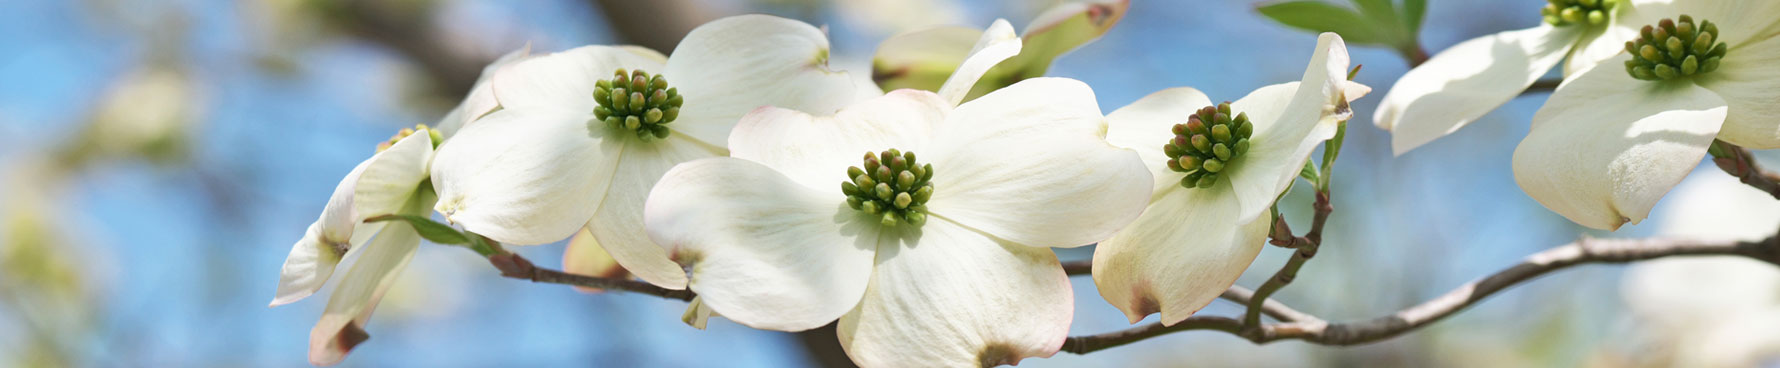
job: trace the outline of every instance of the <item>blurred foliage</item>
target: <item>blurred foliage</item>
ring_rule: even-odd
[[[1333,32],[1340,34],[1348,44],[1377,46],[1395,49],[1414,64],[1426,59],[1427,55],[1419,47],[1418,36],[1426,10],[1426,0],[1402,0],[1400,5],[1393,0],[1351,0],[1357,8],[1349,8],[1317,0],[1290,0],[1267,3],[1257,7],[1258,13],[1287,26],[1316,33]]]

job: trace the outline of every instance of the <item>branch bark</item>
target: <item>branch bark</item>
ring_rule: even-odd
[[[684,289],[678,290],[662,288],[645,282],[615,278],[584,276],[536,266],[522,256],[498,249],[496,254],[487,257],[491,264],[495,266],[504,277],[527,280],[534,282],[570,285],[610,290],[619,290],[691,302],[695,295],[692,291]]]
[[[1689,239],[1586,239],[1531,255],[1518,264],[1478,280],[1460,286],[1441,296],[1391,314],[1367,320],[1342,323],[1329,323],[1318,320],[1284,322],[1245,328],[1243,322],[1228,317],[1195,316],[1172,326],[1165,326],[1158,323],[1104,334],[1069,337],[1064,344],[1064,352],[1083,354],[1128,344],[1178,331],[1213,330],[1227,332],[1259,344],[1282,340],[1300,340],[1318,345],[1347,346],[1366,344],[1392,338],[1421,328],[1459,312],[1502,290],[1552,272],[1584,264],[1619,264],[1675,256],[1727,255],[1748,257],[1780,266],[1780,239],[1770,237],[1756,242],[1705,241]]]
[[[1745,184],[1768,193],[1776,199],[1780,199],[1780,175],[1763,170],[1754,160],[1751,152],[1745,148],[1721,141],[1715,141],[1712,148],[1713,162],[1726,173],[1739,178],[1741,182]]]

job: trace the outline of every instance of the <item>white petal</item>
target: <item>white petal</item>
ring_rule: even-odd
[[[583,228],[572,237],[565,249],[563,257],[563,271],[568,273],[589,276],[611,278],[628,278],[630,273],[621,266],[604,249],[587,229]],[[573,286],[577,291],[595,293],[602,291],[602,289],[578,286]]]
[[[597,81],[602,79],[611,80],[618,69],[656,71],[664,68],[660,62],[621,47],[592,45],[526,59],[502,68],[493,78],[492,87],[496,100],[503,109],[546,109],[590,114],[597,105],[592,96]]]
[[[1615,229],[1627,222],[1637,223],[1646,217],[1657,200],[1698,165],[1726,117],[1726,102],[1710,91],[1690,83],[1655,83],[1633,79],[1619,67],[1591,68],[1562,85],[1535,115],[1531,132],[1514,152],[1513,165],[1516,181],[1527,194],[1550,209],[1579,224],[1598,229]],[[1618,65],[1630,57],[1622,55],[1602,65]]]
[[[1719,41],[1727,42],[1734,49],[1742,46],[1746,43],[1762,41],[1780,34],[1780,2],[1763,0],[1681,0],[1634,0],[1632,13],[1622,17],[1621,25],[1636,30],[1646,25],[1653,25],[1665,18],[1675,18],[1684,14],[1699,20],[1708,20],[1716,24],[1721,31]]]
[[[1460,129],[1517,96],[1564,58],[1579,36],[1578,27],[1556,27],[1542,25],[1534,28],[1499,33],[1466,41],[1450,47],[1404,75],[1388,91],[1374,117],[1376,126],[1391,132],[1393,150],[1398,155]]]
[[[1324,33],[1314,54],[1300,82],[1269,86],[1255,91],[1232,104],[1232,110],[1247,113],[1255,126],[1250,151],[1226,166],[1230,168],[1220,174],[1232,183],[1234,191],[1242,209],[1236,221],[1243,223],[1262,215],[1299,174],[1309,155],[1320,143],[1333,137],[1340,121],[1351,116],[1346,93],[1354,83],[1345,80],[1349,60],[1344,43],[1332,33]],[[1292,96],[1282,103],[1281,98]]]
[[[623,156],[599,210],[586,227],[610,255],[629,272],[646,281],[669,289],[684,289],[687,281],[684,270],[668,257],[666,250],[652,242],[644,228],[644,213],[645,201],[662,175],[677,164],[701,158],[721,156],[720,149],[680,136],[670,136],[666,139],[649,142],[632,142],[626,145]]]
[[[376,154],[371,158],[358,179],[354,191],[353,207],[360,219],[395,213],[410,199],[421,183],[429,178],[428,165],[433,153],[433,147],[429,133],[417,132],[400,140],[385,150]]]
[[[1152,313],[1160,312],[1162,324],[1171,325],[1185,319],[1211,302],[1236,281],[1260,252],[1270,227],[1270,216],[1262,216],[1241,224],[1235,218],[1241,208],[1227,180],[1209,188],[1182,188],[1177,185],[1163,192],[1138,219],[1112,238],[1100,243],[1094,251],[1093,276],[1101,296],[1125,313],[1133,324]]]
[[[1004,19],[997,19],[989,28],[984,31],[968,55],[941,87],[938,91],[939,95],[952,105],[960,104],[979,79],[998,63],[1019,53],[1022,47],[1022,40],[1014,31],[1009,22]]]
[[[323,239],[320,228],[320,221],[310,226],[303,237],[294,245],[282,267],[280,281],[274,298],[268,306],[275,307],[297,301],[312,295],[324,285],[344,255],[334,246]]]
[[[350,251],[366,241],[377,230],[363,229],[381,224],[362,224],[363,217],[355,210],[354,201],[356,185],[367,169],[376,161],[378,156],[374,155],[359,164],[338,183],[318,220],[310,225],[303,238],[294,244],[281,270],[281,278],[275,297],[269,306],[274,307],[294,302],[310,296],[325,284],[336,266],[347,253],[339,250]]]
[[[1638,38],[1638,29],[1647,23],[1628,24],[1639,21],[1628,19],[1626,14],[1631,13],[1627,6],[1617,6],[1614,11],[1617,15],[1610,17],[1608,25],[1604,27],[1589,27],[1581,32],[1564,63],[1563,76],[1569,77],[1609,59],[1624,51],[1624,43]]]
[[[798,184],[758,163],[732,158],[711,158],[684,163],[669,171],[655,187],[645,208],[645,222],[653,240],[669,249],[674,259],[691,269],[690,288],[713,310],[734,321],[755,328],[798,332],[827,324],[853,308],[866,290],[878,238],[876,221],[848,207],[840,196],[801,188]]]
[[[943,219],[932,219],[916,231],[900,234],[884,233],[870,287],[857,308],[842,318],[837,328],[841,343],[854,362],[867,367],[958,366],[990,366],[1016,363],[1026,357],[1049,357],[1059,350],[1066,336],[1073,313],[1073,298],[1069,281],[1051,251],[998,240]]]
[[[1136,151],[1154,179],[1153,190],[1158,194],[1170,188],[1179,187],[1179,181],[1182,176],[1167,167],[1168,158],[1161,147],[1173,138],[1172,126],[1185,122],[1185,117],[1212,103],[1202,92],[1191,88],[1181,87],[1158,91],[1115,111],[1107,116],[1108,128],[1106,140],[1113,145]]]
[[[931,92],[912,90],[897,90],[886,95],[850,105],[832,116],[815,116],[794,110],[772,107],[763,108],[744,117],[730,137],[731,156],[761,163],[808,187],[840,195],[839,183],[847,181],[846,168],[863,164],[863,154],[894,148],[919,152],[933,134],[934,127],[952,110],[951,106]]]
[[[436,153],[432,168],[432,181],[440,199],[436,208],[447,220],[502,243],[530,245],[554,242],[571,236],[591,218],[597,209],[620,159],[624,139],[606,139],[604,126],[589,125],[592,115],[538,110],[503,109],[466,128]]]
[[[409,226],[389,226],[370,242],[331,296],[323,315],[311,332],[309,358],[313,365],[331,365],[339,362],[358,342],[362,342],[362,328],[367,322],[379,300],[395,279],[395,275],[411,260],[419,244],[419,235]],[[353,333],[361,334],[357,339],[352,337]]]
[[[1731,50],[1721,62],[1720,68],[1697,79],[1701,85],[1723,97],[1731,108],[1718,138],[1740,146],[1755,149],[1769,149],[1780,148],[1780,36]]]
[[[847,73],[828,70],[829,44],[822,30],[798,21],[765,15],[743,15],[720,19],[695,28],[681,42],[670,57],[664,75],[685,99],[679,118],[672,124],[675,134],[685,134],[712,145],[725,145],[730,130],[741,116],[762,106],[775,106],[817,114],[829,114],[852,102],[858,91]]]
[[[1105,142],[1106,122],[1100,113],[1092,91],[1080,81],[1058,78],[1032,78],[985,95],[959,107],[940,127],[930,152],[916,152],[932,159],[934,194],[927,205],[931,213],[1012,242],[1042,247],[1075,247],[1102,240],[1135,218],[1150,198],[1152,178],[1136,152],[1115,147]]]
[[[490,79],[500,70],[505,67],[530,56],[530,44],[504,55],[484,68],[464,100],[436,124],[434,128],[440,131],[441,137],[448,138],[464,126],[496,109],[499,105],[495,97]]]

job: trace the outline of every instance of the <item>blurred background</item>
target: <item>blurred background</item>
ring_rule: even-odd
[[[0,366],[304,366],[309,332],[325,303],[321,297],[269,310],[282,259],[318,214],[339,179],[397,129],[432,123],[462,97],[487,61],[528,44],[538,53],[587,44],[637,43],[666,52],[693,26],[728,14],[771,13],[828,27],[836,66],[865,74],[876,43],[893,34],[934,25],[983,26],[1005,17],[1019,28],[1056,1],[851,0],[660,1],[324,0],[0,1],[0,168]],[[1715,216],[1744,219],[1758,238],[1780,223],[1780,209],[1746,209],[1764,201],[1680,201],[1749,193],[1708,164],[1665,201],[1649,221],[1611,234],[1585,231],[1536,204],[1513,183],[1509,157],[1545,95],[1527,94],[1452,136],[1399,157],[1391,157],[1388,135],[1369,124],[1378,100],[1407,65],[1392,49],[1355,47],[1354,62],[1365,66],[1357,80],[1377,89],[1357,105],[1335,181],[1336,211],[1322,252],[1277,299],[1329,320],[1361,319],[1396,311],[1579,235],[1645,237]],[[485,260],[459,249],[425,245],[386,297],[367,328],[373,337],[343,363],[348,366],[833,366],[847,363],[831,333],[793,334],[753,330],[719,319],[703,332],[680,323],[684,303],[635,294],[582,294],[565,287],[500,278]],[[1622,282],[1623,266],[1578,267],[1511,290],[1430,328],[1367,347],[1329,348],[1288,341],[1259,346],[1221,332],[1180,333],[1086,356],[1026,360],[1022,366],[1690,366],[1699,362],[1667,340],[1692,334],[1655,328],[1646,316],[1713,312],[1706,307],[1627,306],[1639,284]],[[1107,113],[1158,89],[1193,85],[1218,100],[1235,100],[1256,87],[1298,79],[1316,36],[1286,28],[1256,14],[1252,0],[1173,2],[1139,0],[1105,37],[1057,60],[1048,74],[1087,81]],[[1543,0],[1479,1],[1430,0],[1421,44],[1432,52],[1476,36],[1537,25]],[[1076,335],[1128,328],[1122,315],[1098,296],[1089,277],[1076,277]],[[1290,251],[1268,248],[1239,284],[1257,286],[1284,262]],[[1308,224],[1310,196],[1294,191],[1283,206],[1293,224]],[[514,249],[542,265],[560,265],[562,244]],[[1780,305],[1780,281],[1731,292]],[[1775,339],[1780,319],[1768,318],[1747,336]],[[1241,309],[1220,300],[1201,313],[1235,316]],[[1729,364],[1778,364],[1771,350]],[[1088,259],[1092,248],[1060,250],[1063,260]],[[1695,202],[1719,206],[1688,211],[1674,209]]]

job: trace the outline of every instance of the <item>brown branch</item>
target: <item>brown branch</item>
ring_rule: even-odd
[[[1562,79],[1542,79],[1535,82],[1522,92],[1522,94],[1539,93],[1546,93],[1553,92],[1562,83]]]
[[[609,290],[619,290],[685,301],[691,301],[695,295],[691,290],[677,290],[663,288],[644,282],[625,279],[584,276],[536,266],[520,255],[496,249],[496,254],[487,257],[491,264],[499,270],[504,277],[528,280],[535,282],[570,285]]]
[[[1091,274],[1092,262],[1091,260],[1081,260],[1079,261],[1074,261],[1062,262],[1061,264],[1067,275],[1074,276]]]
[[[1348,346],[1377,342],[1419,329],[1463,310],[1500,291],[1551,272],[1586,264],[1619,264],[1673,256],[1723,255],[1748,257],[1780,266],[1780,238],[1770,237],[1758,242],[1719,242],[1682,239],[1585,239],[1528,256],[1520,263],[1491,275],[1463,285],[1441,296],[1392,314],[1362,321],[1333,324],[1317,320],[1277,323],[1248,328],[1241,322],[1227,317],[1195,316],[1173,326],[1154,324],[1104,334],[1072,337],[1065,341],[1065,351],[1082,354],[1119,346],[1177,331],[1198,330],[1215,330],[1227,332],[1259,344],[1280,340],[1300,340],[1319,345]]]
[[[1780,175],[1763,170],[1754,160],[1751,152],[1745,148],[1721,141],[1715,141],[1710,151],[1714,157],[1713,162],[1726,173],[1739,178],[1741,182],[1745,184],[1768,193],[1777,199],[1780,199]]]
[[[373,43],[394,51],[416,65],[440,87],[434,90],[442,98],[455,99],[465,95],[473,85],[485,64],[493,61],[494,55],[477,55],[453,46],[454,41],[443,36],[429,22],[431,14],[420,12],[428,9],[414,9],[384,2],[347,0],[315,2],[323,17],[356,38]]]
[[[1315,196],[1314,213],[1311,230],[1303,236],[1292,237],[1289,229],[1282,217],[1276,219],[1275,228],[1272,244],[1297,250],[1284,266],[1255,291],[1253,297],[1247,304],[1248,308],[1244,320],[1245,326],[1259,327],[1261,322],[1260,318],[1267,298],[1293,281],[1297,273],[1307,261],[1315,256],[1321,243],[1326,222],[1333,210],[1328,191],[1318,191]]]

